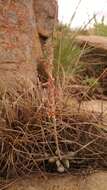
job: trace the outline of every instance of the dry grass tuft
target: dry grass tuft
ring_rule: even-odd
[[[107,132],[97,127],[98,119],[92,114],[81,113],[77,110],[73,111],[72,107],[67,105],[66,100],[63,96],[63,92],[59,97],[59,99],[56,95],[56,132],[55,129],[54,124],[51,119],[49,119],[47,115],[46,96],[46,89],[42,89],[40,85],[34,85],[30,82],[30,88],[23,80],[19,84],[19,89],[14,89],[10,91],[6,91],[5,89],[1,88],[0,95],[0,176],[4,178],[8,178],[31,173],[39,170],[41,171],[56,172],[56,165],[53,163],[49,163],[50,158],[58,159],[62,160],[65,159],[69,160],[70,164],[69,172],[78,171],[82,169],[88,168],[90,165],[93,169],[107,167]],[[57,136],[58,144],[60,152],[60,159],[56,152],[57,147],[55,139],[55,135]]]

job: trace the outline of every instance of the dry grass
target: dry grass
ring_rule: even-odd
[[[98,117],[93,114],[80,113],[78,110],[73,111],[72,107],[67,105],[67,96],[63,98],[63,90],[59,96],[57,91],[56,96],[56,120],[55,124],[50,118],[49,120],[47,113],[47,109],[46,89],[42,89],[40,85],[34,85],[30,83],[30,87],[22,80],[19,84],[20,89],[15,89],[8,91],[2,88],[0,96],[0,176],[4,178],[14,177],[18,175],[22,175],[31,173],[35,171],[41,171],[56,172],[56,164],[48,162],[50,158],[58,159],[62,160],[64,159],[68,159],[70,163],[70,167],[68,171],[71,172],[76,171],[76,172],[89,167],[90,166],[93,168],[102,168],[107,167],[107,132],[97,127],[98,123]],[[57,145],[60,151],[60,159],[56,152]],[[56,145],[56,138],[58,143]]]

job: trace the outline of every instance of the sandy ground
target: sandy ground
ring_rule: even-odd
[[[102,114],[106,115],[107,113],[107,101],[99,100],[92,100],[90,101],[84,101],[82,105],[84,109],[94,112],[104,113]]]
[[[74,112],[74,113],[78,111],[79,109],[79,111],[84,118],[86,118],[88,114],[89,115],[97,115],[95,114],[99,115],[99,120],[101,116],[101,121],[102,121],[101,123],[103,127],[103,128],[107,130],[107,101],[100,100],[96,100],[84,101],[80,104],[78,102],[75,98],[72,99],[68,100],[68,103],[67,104],[71,106],[72,112]]]
[[[75,176],[67,175],[67,174],[62,176],[56,175],[52,175],[51,173],[48,177],[46,174],[46,179],[38,176],[31,176],[23,179],[19,179],[19,180],[9,187],[8,186],[7,190],[106,190],[107,188],[107,172],[99,172],[90,175],[86,177],[80,176]]]
[[[86,111],[88,111],[94,113],[98,113],[101,118],[102,122],[100,123],[104,124],[100,126],[106,130],[107,130],[107,101],[97,100],[90,100],[92,101],[87,101],[82,103],[82,107],[81,108]]]

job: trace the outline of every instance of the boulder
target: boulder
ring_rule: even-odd
[[[77,42],[81,45],[87,44],[85,45],[91,47],[92,47],[96,49],[98,49],[103,52],[105,52],[106,56],[107,54],[107,37],[97,36],[92,35],[88,36],[82,35],[81,36],[77,36],[76,38],[76,42]]]
[[[107,57],[107,39],[106,37],[98,36],[91,36],[93,35],[87,36],[83,35],[81,36],[77,36],[76,39],[76,43],[85,50],[83,52],[81,59],[82,57],[82,60],[88,63],[91,63],[93,65],[107,65],[107,61],[106,63]]]
[[[41,45],[43,55],[41,60],[41,56],[40,59],[38,61],[38,71],[40,78],[41,80],[42,78],[42,82],[46,82],[48,76],[52,76],[53,66],[53,45],[52,41],[53,37],[54,28],[57,22],[58,16],[58,5],[56,0],[46,0],[48,1],[40,0],[34,0],[34,11],[36,20],[36,24],[39,37]],[[44,79],[46,80],[43,80]]]
[[[87,36],[83,35],[81,36],[77,36],[76,39],[76,43],[79,44],[80,48],[81,46],[84,50],[80,59],[81,59],[82,63],[83,61],[86,67],[87,65],[87,73],[91,73],[91,77],[93,74],[95,78],[96,75],[97,79],[100,75],[99,81],[100,79],[101,85],[103,88],[104,94],[107,95],[107,37],[106,37],[91,35]]]
[[[26,1],[28,0],[20,1],[22,0],[16,1],[10,1],[6,0],[4,1],[0,0],[0,79],[3,83],[4,81],[4,86],[7,87],[7,83],[8,84],[12,86],[16,79],[20,78],[20,77],[24,78],[28,78],[30,79],[35,76],[36,66],[36,56],[40,53],[41,49],[40,48],[40,44],[37,31],[34,14],[33,9],[33,1]]]
[[[58,12],[57,1],[55,0],[46,0],[48,1],[40,0],[34,0],[34,10],[36,19],[37,29],[40,36],[46,38],[50,37],[52,35],[54,27],[58,17]]]
[[[52,40],[50,40],[50,45],[46,45],[49,37],[51,39],[54,26],[54,22],[56,18],[56,10],[57,4],[55,0],[50,0],[46,1],[40,0],[23,0],[13,1],[3,0],[5,1],[0,0],[0,80],[6,88],[8,85],[12,87],[16,80],[20,78],[28,79],[34,79],[37,74],[36,69],[37,71],[37,66],[41,57],[43,58],[44,56],[45,49],[52,49],[50,54],[47,50],[47,59],[49,54],[53,55],[53,49],[49,47],[52,46]],[[48,58],[46,62],[49,62]],[[43,37],[41,40],[41,35]],[[43,43],[40,42],[43,41]]]

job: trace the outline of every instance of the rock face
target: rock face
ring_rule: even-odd
[[[8,84],[12,85],[14,82],[15,77],[19,76],[19,74],[24,76],[22,77],[27,77],[31,78],[31,73],[33,74],[35,69],[36,61],[36,59],[35,54],[36,54],[38,50],[39,44],[38,37],[36,40],[35,36],[37,36],[37,32],[35,22],[34,14],[32,10],[32,8],[33,2],[24,0],[23,2],[19,0],[20,1],[8,1],[4,0],[6,1],[0,1],[0,53],[0,78],[4,83],[5,81],[5,87]],[[36,46],[38,42],[38,46],[36,48]]]
[[[31,79],[35,77],[37,64],[38,64],[38,60],[42,57],[43,57],[43,50],[42,46],[47,42],[48,38],[51,38],[56,18],[56,10],[57,4],[55,0],[50,0],[46,1],[40,0],[23,0],[13,1],[3,0],[5,1],[0,0],[0,81],[2,81],[6,87],[7,83],[8,84],[12,86],[15,80],[15,78],[19,78],[19,77]],[[41,35],[44,42],[44,44],[42,43],[41,42]]]
[[[53,49],[52,40],[54,28],[57,22],[58,14],[58,8],[57,1],[55,0],[46,0],[48,1],[40,0],[34,0],[34,5],[33,3],[34,9],[34,10],[36,21],[37,31],[39,36],[42,52],[43,53],[42,58],[42,62],[39,58],[38,70],[39,74],[42,75],[42,76],[39,77],[43,78],[48,78],[47,77],[46,75],[52,75],[53,65]],[[43,72],[44,74],[45,72],[45,76],[43,77]],[[46,69],[43,68],[45,67]],[[38,57],[40,58],[42,57]]]
[[[100,49],[100,51],[102,51],[106,53],[107,55],[107,38],[105,37],[99,36],[95,36],[89,35],[91,36],[86,36],[82,35],[84,36],[77,36],[76,41],[80,44],[85,44],[91,47],[94,47],[96,49]]]
[[[34,0],[34,10],[36,17],[37,28],[38,32],[41,37],[47,38],[52,35],[53,29],[54,26],[57,19],[57,4],[56,0],[46,0],[48,1],[40,0]]]
[[[94,78],[95,77],[96,73],[98,78],[101,74],[100,80],[102,88],[103,86],[104,95],[107,95],[107,38],[105,37],[92,35],[88,36],[81,35],[83,36],[77,36],[76,41],[84,50],[85,47],[86,51],[84,51],[82,56],[81,57],[82,62],[84,62],[88,67],[88,71],[90,72],[91,70],[91,75],[94,74]]]

